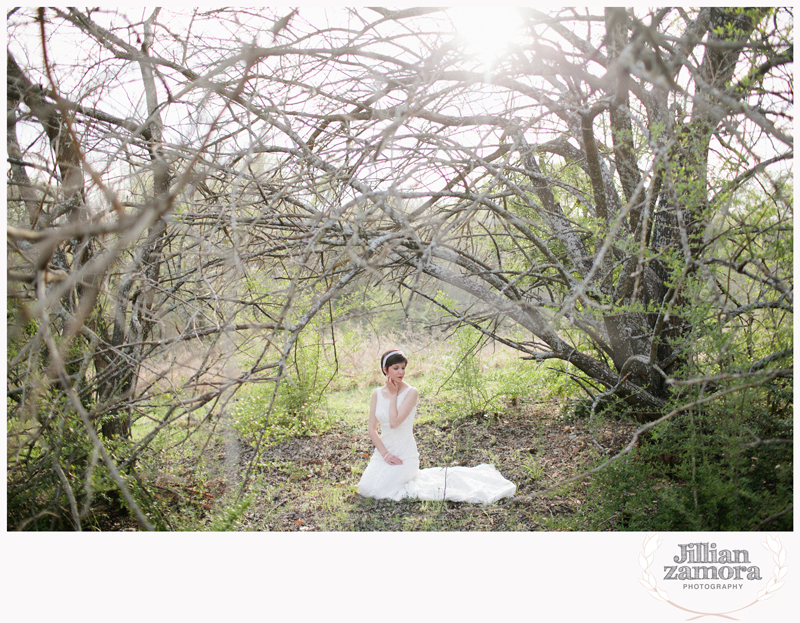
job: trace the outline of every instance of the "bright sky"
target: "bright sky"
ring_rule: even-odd
[[[448,13],[456,29],[467,40],[467,49],[481,61],[486,70],[513,45],[521,43],[524,36],[519,15],[515,8],[502,6],[496,7],[482,6],[484,7],[454,7],[449,9]]]

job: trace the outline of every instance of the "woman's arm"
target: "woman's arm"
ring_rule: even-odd
[[[377,388],[371,395],[369,416],[368,425],[368,433],[371,440],[382,456],[385,456],[387,451],[378,433],[378,424],[376,415],[377,393]]]
[[[402,424],[409,415],[416,404],[418,397],[418,391],[415,387],[410,387],[400,407],[397,406],[397,398],[400,391],[392,391],[390,396],[389,417],[390,428],[396,428]]]

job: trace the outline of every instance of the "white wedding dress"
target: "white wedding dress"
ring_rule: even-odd
[[[358,484],[358,493],[365,497],[397,500],[408,498],[427,500],[447,500],[489,504],[503,498],[513,496],[516,490],[516,485],[503,477],[493,465],[483,464],[473,467],[437,467],[419,470],[419,456],[413,433],[413,423],[416,412],[416,405],[401,425],[393,429],[389,425],[389,399],[383,395],[383,388],[377,392],[376,416],[381,428],[381,438],[388,452],[403,460],[403,465],[391,465],[385,462],[376,448]],[[398,394],[397,401],[399,407],[411,387],[407,387]]]

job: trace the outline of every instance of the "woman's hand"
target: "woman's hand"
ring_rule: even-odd
[[[403,461],[398,457],[387,452],[387,453],[384,457],[384,459],[388,464],[393,465],[403,465]]]
[[[399,391],[399,384],[395,379],[389,378],[387,381],[386,385],[388,389],[391,396],[397,395]]]

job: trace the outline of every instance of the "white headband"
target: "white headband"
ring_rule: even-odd
[[[381,366],[382,371],[388,358],[395,354],[403,354],[398,350],[393,350],[395,351],[391,351],[385,355],[382,359]]]

